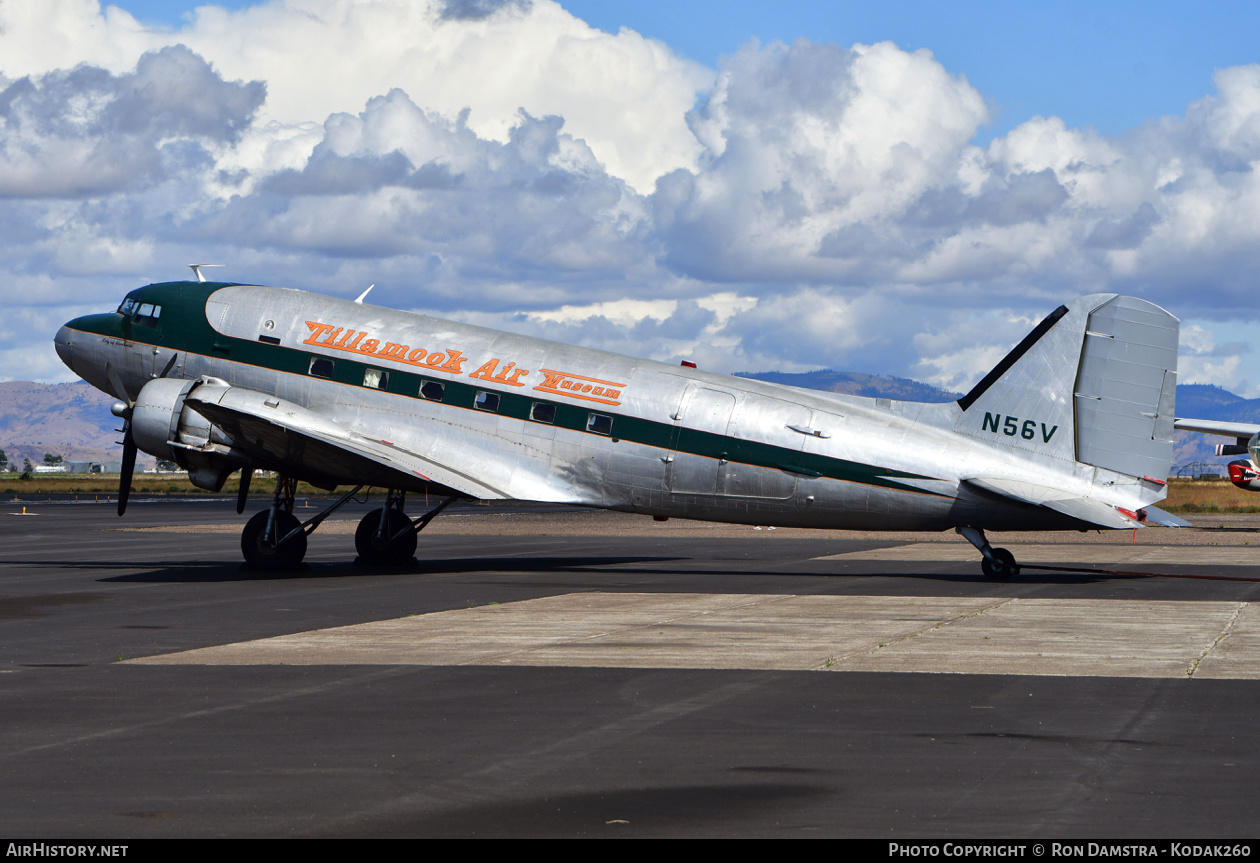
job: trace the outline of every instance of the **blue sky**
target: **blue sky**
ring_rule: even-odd
[[[0,379],[70,380],[51,348],[51,333],[68,317],[111,307],[136,284],[186,277],[186,263],[223,263],[222,277],[355,296],[373,282],[375,302],[720,371],[837,369],[899,375],[963,390],[1050,310],[1079,294],[1120,291],[1155,301],[1182,318],[1181,378],[1260,397],[1254,350],[1260,314],[1260,60],[1260,4],[1012,3],[599,2],[584,0],[291,0],[258,5],[123,2],[121,15],[86,0],[0,1],[0,363]]]

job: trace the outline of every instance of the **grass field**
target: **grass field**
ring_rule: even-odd
[[[0,474],[0,494],[30,498],[55,495],[117,495],[120,476],[107,474],[51,475],[36,475],[27,480],[20,479],[18,474]],[[146,495],[210,495],[215,494],[192,486],[185,473],[171,474],[138,474],[133,477],[132,493]],[[275,479],[255,474],[251,487],[251,495],[270,494],[275,488]],[[302,496],[322,495],[327,493],[305,483],[299,483],[297,493]],[[238,474],[228,480],[220,494],[236,495],[239,488]]]
[[[1159,507],[1173,513],[1260,513],[1260,495],[1239,490],[1226,480],[1192,480],[1173,478],[1168,482],[1168,497]],[[0,494],[29,499],[43,495],[90,495],[111,496],[117,493],[119,478],[115,475],[66,475],[60,476],[38,475],[23,481],[16,474],[0,475]],[[186,475],[182,474],[135,475],[132,486],[133,494],[154,495],[207,495],[212,493],[193,487]],[[255,495],[270,494],[274,487],[274,480],[256,475],[250,492]],[[297,493],[301,496],[319,496],[327,493],[301,482]],[[221,494],[236,495],[239,481],[235,476],[226,483]]]
[[[1260,513],[1260,495],[1238,489],[1226,479],[1208,480],[1186,480],[1173,478],[1168,481],[1168,498],[1159,506],[1167,511],[1179,513]]]

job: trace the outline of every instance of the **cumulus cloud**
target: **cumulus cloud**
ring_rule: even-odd
[[[1260,396],[1254,372],[1254,362],[1250,362],[1251,346],[1247,342],[1233,341],[1218,342],[1217,330],[1231,328],[1218,325],[1182,321],[1180,335],[1179,358],[1179,380],[1185,383],[1198,383],[1218,385],[1250,398]]]
[[[564,119],[520,114],[506,144],[480,138],[465,125],[463,116],[453,120],[422,110],[399,89],[371,101],[359,116],[336,115],[325,122],[325,135],[302,168],[277,171],[258,184],[254,194],[234,197],[201,227],[221,242],[356,257],[439,256],[450,272],[436,286],[462,300],[479,299],[487,305],[530,305],[527,296],[504,296],[501,285],[480,296],[460,274],[481,282],[496,277],[502,283],[543,273],[555,279],[579,272],[594,292],[600,276],[620,281],[622,274],[650,264],[652,247],[645,203],[625,182],[608,175],[583,142],[563,133]]]
[[[445,20],[482,20],[499,13],[517,10],[528,12],[532,6],[531,0],[445,0],[439,6],[439,17]]]
[[[774,279],[868,283],[892,275],[894,260],[913,254],[913,239],[898,229],[895,221],[929,189],[958,183],[972,155],[968,142],[988,116],[982,97],[964,81],[947,73],[926,50],[908,54],[889,43],[845,49],[799,41],[793,45],[746,46],[727,63],[707,99],[689,117],[697,138],[706,144],[706,162],[699,171],[678,170],[659,180],[654,198],[657,223],[670,245],[669,264],[694,277],[718,280]],[[871,269],[865,249],[878,247],[882,264]]]
[[[44,73],[85,63],[122,74],[143,52],[182,43],[210,62],[228,79],[266,80],[269,94],[260,119],[290,125],[321,120],[333,113],[357,113],[368,100],[400,87],[427,109],[452,117],[469,108],[468,125],[481,137],[506,142],[521,107],[535,116],[563,115],[571,133],[585,141],[613,174],[648,192],[659,174],[693,162],[700,148],[688,130],[683,116],[712,77],[706,68],[673,54],[665,45],[627,29],[612,35],[586,25],[551,0],[273,0],[233,12],[211,5],[197,7],[188,25],[175,33],[146,29],[117,7],[102,8],[96,0],[6,0],[0,6],[0,73],[11,78]]]
[[[41,198],[58,197],[73,198],[106,194],[161,179],[165,174],[182,172],[210,158],[205,146],[235,142],[250,122],[266,93],[262,82],[224,82],[204,60],[180,45],[141,56],[134,72],[116,76],[96,67],[80,66],[70,71],[50,73],[35,80],[25,77],[10,83],[0,94],[0,196]]]
[[[599,33],[551,2],[279,0],[236,13],[206,6],[179,32],[146,31],[124,13],[88,0],[8,0],[0,5],[0,299],[22,320],[43,320],[69,301],[107,308],[136,283],[173,278],[191,260],[229,263],[225,276],[354,295],[375,281],[378,301],[643,356],[693,360],[712,370],[806,370],[824,366],[915,377],[965,390],[1052,308],[1079,294],[1112,290],[1145,296],[1189,320],[1181,379],[1246,384],[1241,345],[1221,338],[1204,348],[1205,319],[1255,321],[1260,311],[1251,276],[1260,264],[1260,65],[1219,70],[1214,91],[1171,116],[1109,138],[1038,116],[982,147],[973,142],[989,116],[984,96],[929,53],[878,45],[748,44],[710,73],[631,31]],[[50,334],[15,333],[50,356]]]

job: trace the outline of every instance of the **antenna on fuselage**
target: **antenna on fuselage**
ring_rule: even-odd
[[[362,304],[364,300],[368,294],[374,287],[374,283],[368,287],[359,297],[354,300],[355,303]]]
[[[196,276],[198,282],[207,282],[205,276],[201,273],[201,269],[207,267],[222,267],[226,265],[212,264],[199,264],[195,265],[188,265],[191,268]]]

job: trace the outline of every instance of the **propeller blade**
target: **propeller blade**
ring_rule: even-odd
[[[118,502],[118,515],[122,516],[126,509],[133,476],[137,453],[137,446],[131,434],[129,423],[123,441],[123,453]]]
[[[239,514],[243,513],[247,500],[249,490],[254,470],[251,466],[241,470],[240,483],[238,494],[236,511]]]
[[[115,395],[129,408],[134,404],[125,387],[120,376],[110,363],[106,363],[105,373]]]

